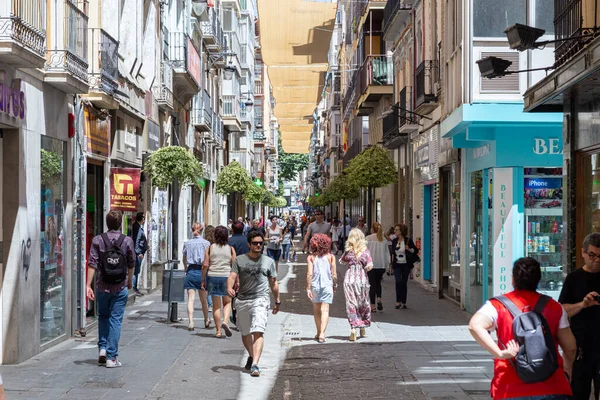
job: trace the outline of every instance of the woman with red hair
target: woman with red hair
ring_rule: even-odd
[[[332,302],[334,293],[337,286],[337,278],[335,257],[330,253],[331,245],[331,239],[326,234],[314,234],[310,241],[310,254],[307,260],[308,264],[307,275],[307,296],[313,302],[314,316],[317,332],[315,339],[320,343],[325,342],[325,332],[329,318],[329,306]]]

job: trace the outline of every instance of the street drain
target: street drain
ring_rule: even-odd
[[[116,389],[124,387],[124,383],[114,382],[89,382],[85,384],[84,385],[85,388],[92,388],[111,389]]]
[[[300,332],[296,332],[289,331],[285,332],[285,335],[288,336],[299,336],[300,334]]]
[[[317,369],[309,368],[311,369],[301,368],[292,368],[288,369],[281,369],[279,373],[283,376],[312,376],[331,375],[333,371],[328,369]]]

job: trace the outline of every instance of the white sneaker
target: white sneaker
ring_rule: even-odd
[[[117,368],[122,366],[121,362],[116,358],[113,360],[108,359],[106,362],[106,368]]]
[[[106,354],[106,349],[100,349],[99,352],[98,361],[98,365],[105,365],[107,361]]]

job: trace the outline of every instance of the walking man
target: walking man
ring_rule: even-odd
[[[143,212],[138,212],[136,215],[136,220],[133,225],[130,235],[134,242],[134,249],[136,256],[136,263],[133,278],[133,290],[136,295],[143,296],[143,295],[138,288],[138,277],[141,271],[141,265],[148,247],[147,240],[143,227],[145,220],[145,216]]]
[[[118,358],[118,346],[124,312],[128,296],[128,289],[131,289],[135,262],[134,244],[132,238],[121,233],[122,215],[120,211],[110,210],[105,218],[108,231],[93,238],[90,250],[88,264],[86,295],[91,300],[96,300],[98,309],[98,342],[99,354],[98,363],[109,368],[116,368],[122,365]],[[91,287],[95,276],[96,278],[96,291]]]
[[[276,303],[273,308],[273,314],[278,313],[280,305],[279,290],[275,265],[273,259],[262,255],[261,251],[264,244],[264,237],[261,233],[254,231],[249,233],[247,239],[250,249],[249,253],[236,257],[227,284],[228,293],[233,297],[237,294],[233,288],[239,276],[239,289],[236,302],[237,318],[236,324],[240,331],[243,343],[249,355],[244,369],[251,371],[251,376],[260,377],[259,363],[264,343],[264,333],[266,329],[270,299],[270,292],[272,292]]]
[[[313,235],[317,233],[321,233],[331,237],[331,224],[324,221],[324,216],[322,210],[317,210],[315,213],[315,221],[311,223],[308,227],[306,235],[304,237],[304,248],[308,248],[311,239]]]
[[[582,255],[585,263],[583,267],[576,270],[567,275],[559,299],[567,313],[570,320],[571,329],[575,337],[577,345],[577,355],[574,363],[571,384],[574,399],[590,399],[591,383],[594,382],[594,399],[599,400],[600,384],[600,233],[591,233],[584,240],[582,247]]]

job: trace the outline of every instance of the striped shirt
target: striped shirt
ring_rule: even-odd
[[[186,257],[187,265],[193,264],[196,265],[202,265],[203,263],[206,251],[210,246],[210,242],[200,236],[194,236],[193,238],[184,243],[183,250],[183,256]]]
[[[93,238],[90,250],[88,262],[88,267],[91,267],[97,270],[96,277],[96,292],[102,292],[117,293],[123,290],[127,285],[129,279],[126,279],[122,282],[117,284],[105,283],[101,278],[102,273],[99,268],[100,262],[100,255],[106,250],[106,246],[100,234],[99,235]],[[127,260],[127,264],[130,269],[134,268],[136,256],[134,250],[134,244],[132,238],[128,236],[126,236],[121,246],[121,248]],[[109,230],[107,233],[109,239],[114,243],[117,241],[121,234],[121,232],[117,230]]]

